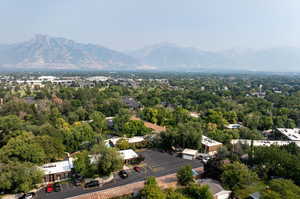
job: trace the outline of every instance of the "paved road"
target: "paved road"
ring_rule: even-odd
[[[75,196],[83,194],[88,193],[99,191],[111,188],[145,180],[149,176],[154,176],[156,177],[168,175],[176,172],[181,166],[186,165],[190,165],[194,168],[203,167],[202,163],[198,160],[191,161],[189,160],[185,160],[179,157],[165,153],[163,153],[156,151],[149,150],[138,153],[145,157],[145,161],[146,165],[143,169],[141,173],[138,173],[132,170],[129,171],[129,177],[126,179],[121,179],[117,174],[114,179],[111,183],[106,184],[101,187],[89,189],[85,189],[81,187],[76,187],[71,184],[63,184],[61,192],[53,193],[45,193],[44,190],[37,193],[37,199],[61,199]]]

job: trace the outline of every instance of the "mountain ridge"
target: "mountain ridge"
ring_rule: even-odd
[[[122,69],[133,65],[137,65],[138,63],[135,59],[123,53],[106,48],[99,45],[78,43],[74,41],[59,37],[52,37],[45,35],[36,35],[33,39],[24,42],[0,46],[0,64],[3,67],[21,67],[42,68],[49,67],[53,69],[108,69],[111,67]]]
[[[260,50],[253,50],[249,49],[243,50],[235,50],[235,49],[213,52],[193,47],[182,47],[176,44],[165,42],[130,51],[124,53],[104,47],[100,45],[79,43],[75,41],[59,37],[53,37],[38,34],[33,38],[27,41],[11,44],[0,44],[0,69],[14,68],[27,69],[65,69],[88,70],[139,70],[190,71],[198,71],[210,69],[217,70],[246,70],[284,72],[289,71],[291,72],[300,71],[300,48],[294,47],[290,47],[272,48]]]

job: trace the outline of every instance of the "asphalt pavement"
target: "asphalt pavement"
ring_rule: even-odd
[[[144,160],[145,165],[140,173],[136,172],[133,170],[128,170],[129,176],[125,179],[121,179],[116,173],[114,180],[109,183],[103,185],[99,187],[87,189],[83,188],[83,186],[79,187],[74,186],[70,183],[66,183],[62,184],[62,192],[45,193],[44,189],[40,190],[37,194],[37,199],[62,199],[79,195],[103,190],[111,188],[145,180],[149,176],[153,176],[158,177],[171,174],[176,173],[178,169],[182,166],[186,165],[190,165],[194,168],[203,167],[203,165],[200,160],[185,160],[175,155],[167,154],[169,153],[164,153],[157,151],[149,150],[144,151],[138,153],[145,157],[145,162]]]

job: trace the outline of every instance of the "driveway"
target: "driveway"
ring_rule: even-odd
[[[82,187],[76,187],[69,183],[63,184],[61,192],[53,193],[47,193],[43,190],[37,193],[37,199],[60,199],[77,196],[83,194],[99,191],[129,184],[145,180],[149,176],[153,176],[158,177],[176,173],[178,169],[182,166],[186,165],[190,165],[195,168],[203,167],[203,164],[198,160],[185,160],[175,155],[170,155],[170,154],[152,150],[146,150],[142,152],[138,152],[138,154],[142,155],[146,158],[144,162],[145,166],[140,173],[138,173],[132,170],[129,170],[129,177],[125,179],[121,179],[117,174],[113,181],[100,187],[96,188],[89,189],[85,189]]]

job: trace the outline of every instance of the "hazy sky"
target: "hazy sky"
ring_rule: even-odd
[[[185,46],[194,46],[203,49],[215,50],[233,48],[265,48],[281,46],[300,46],[300,0],[1,0],[0,9],[0,43],[9,43],[27,40],[37,33],[63,37],[86,43],[95,43],[112,48],[121,50],[138,48],[143,46],[166,41]]]

